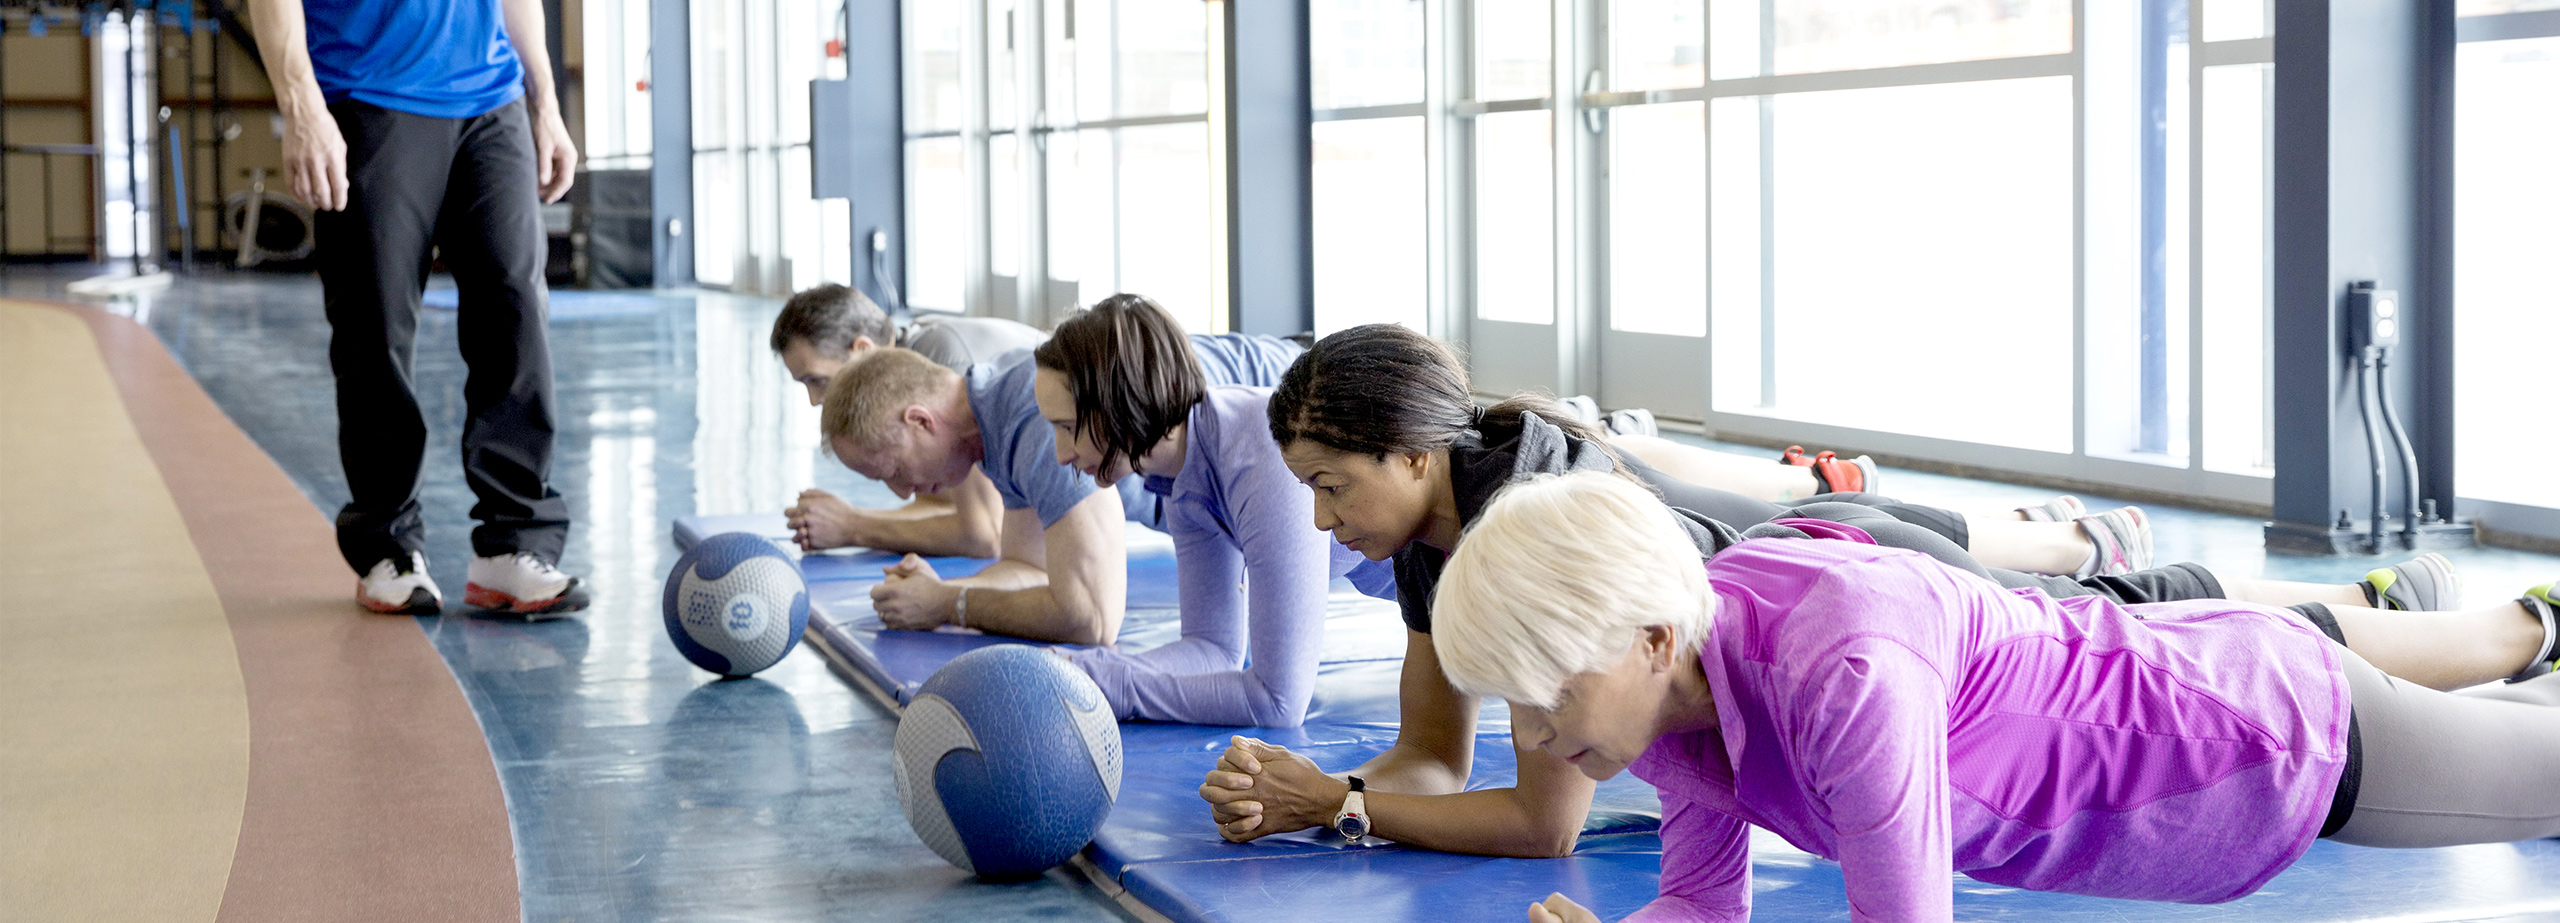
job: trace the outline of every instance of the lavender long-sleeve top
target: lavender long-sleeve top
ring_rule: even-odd
[[[1266,424],[1269,389],[1226,386],[1212,388],[1188,416],[1184,465],[1176,478],[1149,477],[1147,488],[1165,495],[1165,524],[1176,546],[1181,639],[1134,655],[1107,648],[1075,652],[1069,657],[1096,681],[1120,717],[1203,724],[1294,727],[1303,722],[1317,671],[1331,578],[1347,575],[1370,594],[1392,596],[1392,575],[1386,564],[1368,562],[1313,526],[1310,490],[1287,471]]]
[[[2055,601],[2032,589],[2006,590],[1907,551],[1823,540],[1742,542],[1706,563],[1720,607],[1700,659],[1721,727],[1660,737],[1630,769],[1660,790],[1663,802],[1661,895],[1630,920],[1744,920],[1750,912],[1748,825],[1764,826],[1805,851],[1839,860],[1854,920],[1949,920],[1951,867],[1981,881],[2036,890],[2163,901],[2220,902],[2248,895],[2300,857],[2326,817],[2346,758],[2350,701],[2332,644],[2310,626],[2280,611],[2217,599],[2126,608],[2095,596]]]

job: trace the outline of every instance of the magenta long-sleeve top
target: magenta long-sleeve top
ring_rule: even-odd
[[[2219,902],[2250,894],[2304,853],[2327,816],[2346,757],[2351,704],[2332,642],[2288,612],[2221,600],[2124,607],[2096,596],[2056,600],[2031,589],[2005,590],[1912,552],[1834,540],[1755,540],[1733,547],[1706,562],[1719,607],[1699,659],[1721,726],[1660,737],[1630,769],[1660,790],[1663,806],[1661,895],[1630,920],[1745,920],[1750,911],[1749,825],[1767,828],[1801,849],[1840,862],[1853,920],[1948,920],[1952,915],[1949,869],[1989,883],[2036,890],[2162,901]]]

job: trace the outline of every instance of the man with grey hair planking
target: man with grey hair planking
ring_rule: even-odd
[[[923,314],[903,328],[861,291],[830,282],[795,294],[775,319],[769,343],[795,382],[806,388],[811,406],[820,406],[829,379],[856,354],[882,345],[910,348],[956,373],[1018,349],[1033,348],[1048,338],[1039,329],[1002,318]],[[942,492],[923,494],[897,510],[857,508],[828,491],[805,489],[785,513],[795,541],[804,552],[856,545],[939,555],[988,557],[996,555],[1001,511],[994,488],[983,475],[973,474]]]
[[[834,456],[857,472],[880,481],[902,497],[945,490],[978,475],[987,479],[1001,506],[997,561],[974,575],[945,581],[923,558],[912,554],[888,569],[888,579],[873,589],[874,612],[892,629],[927,630],[947,624],[1038,640],[1098,644],[1116,639],[1126,595],[1126,550],[1119,520],[1153,521],[1152,494],[1106,489],[1058,460],[1052,428],[1040,414],[1032,388],[1037,369],[1026,349],[955,372],[910,349],[882,346],[856,354],[828,381],[821,407],[821,432]],[[1263,335],[1191,335],[1191,346],[1211,384],[1271,386],[1302,349],[1287,341]]]

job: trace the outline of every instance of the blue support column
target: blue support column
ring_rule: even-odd
[[[2274,25],[2272,398],[2276,471],[2267,544],[2271,551],[2316,554],[2363,552],[2369,548],[2374,460],[2368,450],[2344,313],[2348,288],[2359,280],[2402,293],[2402,344],[2391,352],[2389,387],[2424,470],[2419,493],[2451,515],[2453,459],[2450,273],[2453,0],[2334,0],[2276,4]],[[2469,526],[2430,525],[2406,535],[2397,480],[2383,489],[2391,536],[2382,550],[2471,543]],[[2381,464],[2397,478],[2398,459]]]
[[[846,52],[853,110],[847,149],[855,169],[850,182],[855,284],[885,307],[904,308],[904,142],[902,112],[901,7],[898,0],[850,0],[846,7],[847,27]],[[884,243],[875,265],[873,239],[876,231]]]
[[[689,0],[650,0],[651,60],[649,73],[652,123],[651,196],[654,281],[658,287],[685,287],[695,283],[690,75]]]
[[[1308,0],[1231,0],[1222,5],[1227,14],[1229,218],[1231,328],[1242,332],[1287,335],[1312,330],[1312,138]]]

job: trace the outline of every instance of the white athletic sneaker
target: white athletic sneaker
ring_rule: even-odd
[[[581,579],[561,572],[552,564],[531,553],[518,552],[504,555],[474,558],[469,565],[465,601],[468,605],[491,610],[503,610],[526,616],[547,616],[586,608],[589,600]]]
[[[440,590],[427,573],[423,556],[414,550],[402,558],[388,558],[378,561],[359,581],[356,600],[369,611],[390,614],[424,615],[441,613],[443,604]]]

